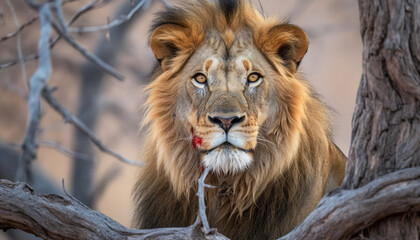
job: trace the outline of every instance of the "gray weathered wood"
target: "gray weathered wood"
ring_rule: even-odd
[[[359,187],[380,176],[396,170],[420,165],[420,3],[416,0],[359,0],[361,30],[364,47],[363,52],[363,72],[357,96],[356,107],[353,118],[352,140],[344,187],[349,189]]]
[[[356,107],[353,117],[353,123],[352,140],[347,167],[346,177],[343,186],[347,189],[352,189],[360,187],[381,176],[394,171],[420,165],[420,2],[416,0],[359,0],[361,31],[363,43],[363,73],[357,96]],[[366,237],[370,239],[418,239],[420,235],[420,212],[409,211],[377,222],[370,228],[363,231],[358,237]]]
[[[33,234],[44,239],[60,239],[73,240],[87,239],[91,240],[96,239],[136,239],[140,240],[145,239],[207,239],[220,240],[227,239],[212,229],[208,234],[204,234],[202,230],[202,225],[198,220],[194,225],[183,228],[168,228],[145,230],[135,230],[124,227],[110,218],[96,211],[90,209],[75,199],[68,197],[64,197],[53,194],[36,194],[33,189],[26,184],[22,183],[14,183],[7,180],[0,180],[0,229],[17,228]]]
[[[406,212],[410,210],[415,211],[420,211],[420,167],[401,170],[388,174],[369,183],[362,187],[354,189],[337,189],[323,197],[316,209],[310,214],[306,220],[289,234],[281,238],[281,240],[304,239],[334,240],[341,239],[348,239],[362,230],[370,226],[378,220],[394,214]]]

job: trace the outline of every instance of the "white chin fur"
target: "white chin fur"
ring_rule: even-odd
[[[211,167],[215,172],[220,173],[228,174],[229,173],[234,174],[244,170],[251,164],[253,159],[251,154],[235,148],[220,147],[220,148],[215,149],[205,155],[203,161],[203,165],[206,167]]]

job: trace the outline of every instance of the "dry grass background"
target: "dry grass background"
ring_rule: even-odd
[[[262,7],[266,15],[275,15],[289,18],[292,23],[299,25],[307,31],[310,41],[309,50],[301,65],[300,69],[329,106],[335,109],[334,120],[334,140],[346,155],[350,142],[351,121],[357,88],[361,74],[362,47],[360,38],[357,2],[352,0],[261,0]],[[147,12],[145,16],[135,23],[126,39],[114,65],[127,79],[121,82],[106,76],[105,85],[100,96],[99,120],[95,131],[105,144],[128,158],[141,160],[142,156],[139,151],[142,135],[138,133],[138,124],[141,118],[140,108],[144,98],[141,91],[147,81],[147,75],[155,61],[150,49],[147,45],[147,32],[154,15],[163,5],[157,1]],[[25,100],[20,96],[25,94],[20,65],[11,67],[0,70],[0,141],[20,143],[24,135],[27,108]],[[97,205],[97,209],[124,225],[129,226],[133,207],[131,203],[131,190],[136,178],[136,168],[122,163],[98,151],[97,169],[95,179],[99,178],[109,169],[114,167],[121,168],[119,175],[110,184]],[[64,42],[59,42],[52,52],[53,64],[53,74],[50,81],[52,86],[58,86],[57,99],[74,114],[76,110],[81,82],[80,71],[86,60]],[[40,147],[35,164],[40,166],[59,186],[62,178],[69,185],[70,179],[71,159],[52,149]],[[41,125],[46,131],[39,137],[44,140],[54,140],[71,149],[74,127],[63,124],[62,118],[49,107],[44,104],[44,116]],[[87,14],[77,21],[75,26],[86,26],[106,24],[108,16],[112,17],[118,6],[125,1],[114,0],[104,7]],[[40,25],[35,23],[21,33],[23,54],[32,53],[35,49]],[[0,37],[14,31],[15,27],[11,14],[5,0],[0,0]],[[0,43],[0,65],[16,57],[16,37]],[[93,52],[98,41],[106,33],[97,32],[78,35],[74,35],[79,42]],[[28,8],[23,0],[11,0],[21,24],[37,14]],[[63,9],[67,18],[81,6],[90,1],[80,0],[65,5]],[[37,65],[36,60],[25,63],[27,78],[33,73]]]

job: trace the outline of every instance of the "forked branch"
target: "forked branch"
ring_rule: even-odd
[[[308,216],[304,222],[287,235],[279,240],[300,239],[318,239],[323,240],[348,239],[354,234],[368,227],[378,220],[394,214],[412,211],[420,211],[420,167],[416,167],[402,170],[388,174],[375,180],[364,186],[356,189],[337,189],[326,195],[320,202],[315,210]]]
[[[136,230],[127,228],[121,225],[110,218],[96,211],[90,209],[78,201],[70,197],[64,197],[52,194],[45,195],[41,194],[36,194],[29,186],[24,183],[15,183],[5,180],[0,180],[0,229],[16,228],[31,233],[44,239],[108,239],[195,239],[222,240],[226,240],[227,238],[218,233],[215,229],[205,231],[199,217],[193,225],[187,227],[173,228],[165,228],[145,230]],[[206,174],[199,180],[203,184]],[[202,195],[201,191],[198,195]]]
[[[28,103],[28,122],[24,140],[22,145],[23,151],[19,162],[21,166],[18,169],[16,177],[18,180],[25,181],[30,177],[30,172],[29,168],[31,160],[35,158],[36,150],[36,146],[35,141],[41,118],[41,111],[40,100],[42,91],[47,84],[51,74],[52,70],[50,55],[50,50],[48,42],[51,31],[51,13],[48,4],[44,4],[37,8],[39,15],[41,30],[38,44],[39,66],[35,73],[30,77],[30,89]]]
[[[101,141],[94,133],[93,131],[89,129],[86,125],[75,116],[69,113],[54,97],[51,90],[48,86],[44,88],[42,93],[44,98],[52,108],[64,118],[66,122],[72,124],[79,130],[83,132],[86,136],[90,138],[93,143],[103,152],[112,156],[122,161],[131,165],[142,166],[145,164],[140,162],[139,162],[128,159],[106,147]]]
[[[135,230],[126,228],[103,214],[90,209],[84,205],[69,198],[51,194],[47,195],[37,194],[27,185],[23,183],[15,183],[5,180],[0,180],[0,229],[17,228],[34,234],[45,239],[227,239],[214,230],[207,234],[203,232],[202,224],[199,218],[196,223],[188,227],[180,228],[167,228],[144,230]],[[403,212],[420,210],[420,167],[406,169],[386,175],[360,188],[351,190],[339,189],[332,192],[323,198],[318,206],[304,222],[281,240],[290,239],[340,239],[347,238],[376,221],[387,216]]]

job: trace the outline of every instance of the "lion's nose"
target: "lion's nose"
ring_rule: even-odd
[[[211,117],[209,115],[209,121],[218,125],[226,132],[228,132],[230,128],[234,125],[239,123],[245,120],[245,116],[240,117],[236,116],[232,117],[221,117],[217,116]]]

